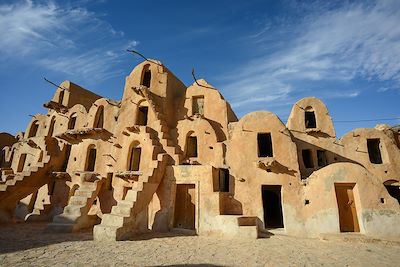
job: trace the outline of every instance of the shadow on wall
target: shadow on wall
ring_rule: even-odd
[[[364,167],[363,165],[355,161],[348,158],[342,156],[324,148],[315,145],[293,137],[293,140],[297,145],[299,165],[300,166],[301,178],[304,179],[308,177],[315,171],[331,164],[341,162],[345,162],[357,164]],[[323,157],[319,156],[323,154]],[[339,144],[336,145],[340,146]]]

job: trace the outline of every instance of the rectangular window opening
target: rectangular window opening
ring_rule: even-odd
[[[273,153],[272,140],[271,133],[258,133],[257,137],[258,147],[258,157],[273,157]]]
[[[193,97],[192,107],[193,113],[193,115],[197,114],[204,115],[204,96],[195,96],[197,97]]]

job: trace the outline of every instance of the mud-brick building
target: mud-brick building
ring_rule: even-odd
[[[290,235],[315,237],[324,234],[351,232],[378,237],[400,237],[400,145],[399,128],[381,124],[373,129],[355,129],[338,139],[328,110],[320,100],[312,97],[302,99],[294,104],[286,126],[275,114],[265,111],[252,112],[239,119],[218,90],[202,79],[187,87],[159,61],[148,60],[135,67],[126,80],[122,100],[116,101],[99,96],[69,81],[61,83],[50,102],[44,104],[49,113],[34,115],[25,132],[17,133],[15,138],[7,134],[0,134],[1,162],[0,205],[0,221],[48,221],[47,231],[68,232],[92,229],[95,240],[122,240],[147,231],[165,232],[180,229],[200,235],[249,238],[257,238],[269,232],[278,232]]]

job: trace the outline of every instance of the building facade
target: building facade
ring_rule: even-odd
[[[338,140],[329,112],[321,100],[311,97],[302,99],[294,104],[286,126],[275,114],[265,111],[252,112],[239,119],[217,89],[202,79],[187,87],[157,60],[148,60],[135,67],[126,80],[123,97],[120,101],[104,98],[68,81],[63,82],[57,89],[52,100],[44,104],[49,113],[35,115],[24,133],[19,133],[15,138],[7,134],[0,134],[1,158],[0,207],[0,221],[49,221],[47,231],[70,232],[93,228],[94,240],[123,240],[140,233],[151,231],[163,232],[179,229],[201,235],[256,238],[272,232],[298,236],[316,237],[322,234],[353,232],[376,237],[395,236],[400,237],[400,141],[399,128],[381,125],[373,129],[355,129]]]

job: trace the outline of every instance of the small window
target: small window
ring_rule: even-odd
[[[139,171],[140,165],[141,152],[141,148],[137,147],[133,147],[131,150],[130,154],[129,169],[127,170],[132,171]]]
[[[192,98],[192,107],[193,115],[197,114],[202,115],[204,115],[204,96],[197,96]]]
[[[258,147],[258,157],[273,157],[273,153],[272,140],[271,133],[258,133],[257,137]]]
[[[64,96],[64,90],[61,90],[59,94],[59,98],[58,103],[62,105],[63,104]]]
[[[319,167],[323,167],[327,165],[326,151],[322,150],[317,150],[317,155],[318,165]]]
[[[103,128],[104,122],[104,107],[102,106],[100,106],[97,111],[96,113],[95,120],[94,128]]]
[[[230,170],[226,169],[221,168],[220,170],[219,168],[219,191],[222,192],[229,192],[229,177],[230,179],[229,171]]]
[[[93,172],[95,169],[96,155],[97,153],[95,148],[90,148],[88,153],[88,157],[87,162],[86,171]]]
[[[305,111],[305,127],[308,128],[314,128],[318,127],[316,125],[316,119],[314,111]]]
[[[149,68],[151,66],[147,65],[143,68],[143,73],[141,85],[148,87],[150,87],[151,81],[151,72]]]
[[[197,147],[197,137],[189,136],[187,139],[187,151],[186,156],[190,158],[191,157],[196,157],[198,156]]]
[[[39,125],[37,121],[36,121],[32,123],[29,133],[28,138],[33,137],[35,137],[37,133]]]
[[[302,155],[303,161],[305,168],[314,168],[313,160],[312,155],[312,151],[309,149],[304,149],[306,150],[302,150]]]
[[[367,139],[367,143],[369,158],[371,163],[378,164],[382,164],[382,160],[380,148],[380,139]]]
[[[74,115],[70,118],[68,125],[68,129],[74,129],[76,124],[77,117],[78,116]]]
[[[148,121],[148,107],[141,106],[143,107],[139,107],[138,111],[137,120],[137,125],[146,126]]]

